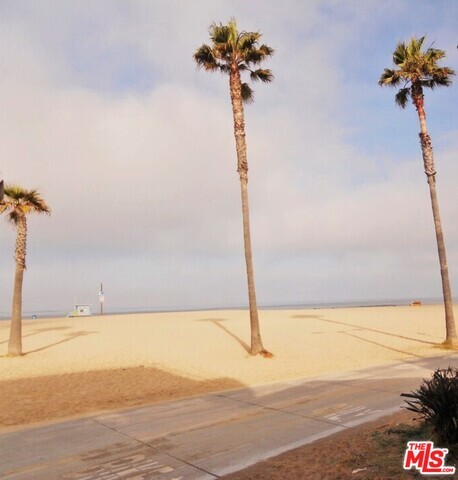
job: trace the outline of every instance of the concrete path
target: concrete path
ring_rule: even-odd
[[[433,358],[421,358],[392,365],[307,379],[289,381],[186,399],[40,427],[0,435],[0,478],[7,480],[47,480],[58,479],[87,480],[210,480],[243,468],[256,462],[331,434],[396,411],[403,403],[400,393],[416,389],[424,378],[429,378],[434,369],[458,365],[458,354],[451,354]]]

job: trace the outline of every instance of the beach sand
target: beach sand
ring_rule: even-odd
[[[262,384],[287,379],[312,376],[355,369],[407,359],[444,354],[438,346],[445,338],[444,309],[440,306],[416,307],[374,307],[370,308],[265,310],[259,311],[264,346],[275,355],[272,359],[248,355],[249,331],[249,311],[235,310],[98,316],[78,318],[25,320],[23,324],[23,349],[25,354],[21,357],[6,357],[10,322],[0,321],[0,427],[17,426],[212,392]]]

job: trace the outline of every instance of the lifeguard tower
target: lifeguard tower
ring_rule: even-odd
[[[75,309],[66,316],[68,317],[81,317],[92,316],[91,307],[91,305],[87,304],[77,304],[76,306],[75,304]]]

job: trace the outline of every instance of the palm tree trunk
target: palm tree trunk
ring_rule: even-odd
[[[260,330],[256,297],[251,242],[249,214],[248,192],[247,188],[248,180],[248,170],[246,148],[244,114],[241,90],[241,81],[239,72],[237,66],[233,66],[231,70],[230,79],[230,90],[232,106],[237,157],[237,170],[239,174],[241,185],[244,245],[247,276],[249,302],[251,335],[251,347],[250,351],[251,355],[262,354],[266,356],[272,355],[264,349],[262,342]]]
[[[22,355],[22,295],[23,275],[25,268],[26,242],[27,236],[27,226],[25,217],[18,218],[17,227],[16,245],[15,254],[16,266],[14,288],[13,295],[12,316],[8,349],[8,355],[15,356]]]
[[[251,240],[249,214],[249,209],[247,183],[247,179],[242,178],[241,183],[242,213],[243,219],[243,229],[245,256],[247,276],[250,314],[251,342],[250,354],[255,355],[261,353],[266,353],[262,343],[259,322],[256,297],[252,256]]]
[[[16,266],[13,299],[13,307],[8,350],[8,355],[13,356],[18,356],[22,355],[22,294],[23,274],[24,270],[17,265]]]
[[[445,345],[456,345],[458,342],[454,318],[453,303],[449,278],[444,238],[441,221],[438,201],[436,189],[435,170],[433,152],[431,140],[426,127],[426,117],[423,104],[423,96],[420,92],[420,96],[414,99],[414,103],[417,109],[421,128],[420,139],[425,172],[428,182],[434,221],[441,275],[443,295],[445,310],[446,336]]]
[[[436,188],[435,176],[429,176],[428,181],[434,220],[441,274],[443,294],[445,308],[446,330],[446,337],[445,344],[452,345],[457,343],[457,336],[454,318],[453,303],[449,278],[444,237],[442,229],[441,221],[438,202]]]

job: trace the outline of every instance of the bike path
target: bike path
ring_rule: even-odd
[[[458,354],[451,353],[440,357],[416,358],[394,364],[317,377],[279,382],[261,386],[211,394],[110,413],[7,433],[0,435],[0,479],[9,480],[211,480],[315,440],[397,411],[404,402],[399,393],[417,389],[423,378],[430,378],[433,369],[458,365]]]

